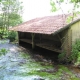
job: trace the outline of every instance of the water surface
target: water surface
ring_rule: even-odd
[[[73,75],[72,71],[65,66],[61,65],[57,65],[55,66],[52,62],[51,64],[46,61],[48,60],[44,59],[44,61],[37,61],[30,56],[32,55],[28,54],[30,53],[20,47],[14,44],[5,43],[1,43],[0,45],[0,49],[4,48],[8,50],[8,51],[5,55],[1,55],[0,58],[0,80],[79,80],[79,76],[78,78],[74,73]]]

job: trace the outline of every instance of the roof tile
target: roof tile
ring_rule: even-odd
[[[71,15],[58,15],[56,16],[47,16],[42,18],[38,18],[30,20],[19,25],[10,29],[11,30],[23,32],[37,33],[46,34],[50,34],[54,33],[59,30],[63,28],[68,24],[70,23],[67,23],[67,20],[66,22],[67,18]],[[76,17],[76,19],[77,19],[77,18]]]

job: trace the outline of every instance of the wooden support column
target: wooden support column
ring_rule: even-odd
[[[32,49],[36,48],[35,47],[35,43],[34,39],[35,35],[36,34],[32,33]]]
[[[58,33],[57,35],[58,37],[61,43],[62,43],[62,41]]]
[[[20,32],[18,30],[17,34],[18,32],[18,43],[20,46]]]

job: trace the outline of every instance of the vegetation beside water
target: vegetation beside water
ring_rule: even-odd
[[[17,71],[16,76],[23,76],[21,77],[30,76],[34,76],[32,75],[37,76],[38,76],[43,79],[46,80],[63,80],[61,79],[66,80],[78,80],[80,79],[76,77],[66,66],[60,65],[56,65],[56,67],[53,63],[53,65],[46,65],[48,66],[43,65],[45,66],[41,65],[41,62],[37,62],[29,57],[29,54],[28,57],[26,56],[25,58],[28,58],[29,62],[28,60],[26,64],[22,64],[20,68],[19,66],[19,69],[25,69],[25,71],[21,72],[19,71],[21,70]],[[26,54],[24,53],[22,56],[23,56]],[[46,64],[45,62],[44,64]]]
[[[72,46],[72,49],[71,54],[68,58],[64,57],[66,56],[66,53],[63,53],[59,54],[58,58],[59,56],[59,60],[64,61],[65,59],[65,62],[71,62],[74,66],[79,67],[80,65],[80,40],[78,39],[77,39]]]
[[[73,43],[72,49],[72,53],[70,57],[70,58],[73,62],[75,65],[80,65],[80,40],[78,38],[74,44]]]
[[[40,61],[36,61],[36,60],[32,58],[32,54],[31,56],[26,50],[25,53],[23,49],[22,52],[21,49],[16,49],[18,48],[13,46],[11,47],[11,46],[9,47],[10,51],[8,53],[6,48],[5,47],[2,51],[2,48],[0,52],[3,52],[4,56],[1,55],[0,58],[0,79],[3,80],[13,80],[11,79],[18,80],[26,80],[24,79],[29,80],[35,80],[39,79],[48,80],[79,80],[78,76],[77,78],[76,76],[73,72],[72,74],[72,71],[65,66],[63,65],[58,65],[60,64],[55,65],[54,63],[49,64],[46,60],[46,62]],[[4,45],[6,44],[1,44]],[[20,50],[20,51],[16,51],[19,50]],[[2,73],[4,74],[1,74]]]
[[[17,25],[23,22],[22,17],[21,15],[23,10],[22,3],[20,0],[1,0],[0,3],[0,39],[10,39],[10,41],[12,41],[16,40],[17,33],[12,31],[9,31],[9,28],[13,28],[12,27]]]
[[[37,80],[35,79],[40,78],[46,80],[79,80],[80,77],[78,77],[67,67],[62,64],[62,65],[57,64],[56,66],[54,63],[52,64],[51,65],[46,62],[38,61],[37,62],[34,58],[33,60],[32,57],[27,53],[23,51],[24,52],[17,52],[20,54],[17,56],[17,60],[16,62],[14,57],[14,60],[9,63],[11,65],[14,66],[14,65],[12,65],[14,61],[15,64],[16,64],[15,66],[19,68],[16,68],[16,70],[13,70],[13,74],[11,74],[11,77],[12,76],[14,80],[16,80],[16,78],[19,79],[19,78],[23,80],[27,78],[25,77],[29,77],[29,80],[31,80],[32,77],[33,76],[37,76],[33,79],[32,80]],[[73,45],[72,49],[72,53],[71,56],[67,59],[68,61],[66,62],[71,61],[75,66],[79,66],[80,64],[80,40],[77,40]],[[10,75],[11,72],[12,71],[5,72],[5,71],[7,67],[6,66],[2,65],[4,66],[0,66],[0,71],[3,72],[3,76],[1,76],[2,78],[2,80],[6,80],[4,79],[3,78],[5,77],[9,79],[10,80],[12,79],[5,76],[7,75],[4,74]],[[3,55],[4,55],[4,58],[6,58],[5,54],[6,55],[8,54],[7,51],[8,53],[7,49],[3,48],[1,49],[0,50],[0,58],[2,54]],[[59,58],[63,59],[63,58],[65,55],[65,53],[64,53],[60,55],[59,54]],[[6,41],[5,42],[1,42],[2,45],[4,45]],[[10,67],[9,69],[13,69],[12,68],[13,67],[7,66]],[[18,60],[19,58],[21,61],[20,63]],[[14,56],[14,55],[12,56],[11,54],[10,58]],[[1,60],[0,61],[5,60],[3,59]],[[45,65],[42,65],[43,64]]]
[[[0,49],[0,80],[37,80],[37,78],[41,78],[47,80],[78,80],[80,79],[76,77],[75,74],[72,73],[66,66],[62,65],[55,65],[54,63],[52,64],[51,65],[46,62],[35,61],[35,59],[31,59],[33,58],[27,53],[21,52],[15,52],[14,47],[10,47],[12,48],[12,52],[9,51],[9,54],[8,51],[8,50],[4,48]],[[0,13],[0,39],[8,39],[9,37],[10,41],[13,41],[17,39],[17,33],[8,31],[9,28],[13,26],[15,26],[21,23],[22,23],[21,12],[22,12],[22,8],[21,4],[23,3],[19,2],[17,1],[19,0],[0,0],[1,1],[0,4],[1,2],[0,11],[1,9],[2,13]],[[68,60],[68,61],[72,61],[75,65],[80,65],[80,41],[77,41],[73,46],[72,54]],[[64,57],[65,54],[64,53],[60,56],[60,59]],[[52,4],[54,11],[56,10],[55,8],[55,4]],[[65,0],[59,0],[62,2]],[[0,46],[3,45],[5,44],[0,44]],[[35,78],[32,77],[35,76]],[[4,43],[6,42],[1,42]],[[42,65],[43,64],[45,65]]]
[[[3,48],[1,49],[0,50],[0,55],[4,55],[9,51],[4,48]]]

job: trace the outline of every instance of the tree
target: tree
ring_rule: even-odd
[[[60,8],[64,14],[64,11],[61,6],[63,4],[68,4],[73,5],[73,6],[72,10],[69,10],[68,12],[72,11],[70,12],[73,13],[71,12],[76,13],[74,12],[79,13],[80,13],[79,11],[80,7],[80,0],[51,0],[50,3],[52,7],[52,10],[50,11],[54,12],[59,10]],[[65,7],[65,6],[64,5],[64,7]]]
[[[57,10],[61,10],[64,15],[68,13],[68,14],[71,14],[69,17],[68,16],[66,22],[69,23],[75,19],[75,17],[79,16],[77,15],[80,14],[80,0],[51,0],[50,3],[50,4],[52,7],[51,11],[54,12],[59,11]],[[69,8],[67,12],[67,13],[65,13],[63,7],[65,7],[65,5],[66,5],[70,6],[71,4],[72,8]],[[61,5],[66,4],[63,6]]]
[[[1,9],[0,18],[0,22],[1,20],[0,24],[1,22],[0,27],[0,33],[3,37],[2,32],[4,35],[4,31],[5,32],[8,32],[8,28],[12,26],[18,25],[18,24],[22,23],[22,16],[21,18],[22,10],[22,2],[21,2],[18,0],[1,0],[0,5],[0,11]],[[6,30],[7,31],[5,31],[5,30]]]

